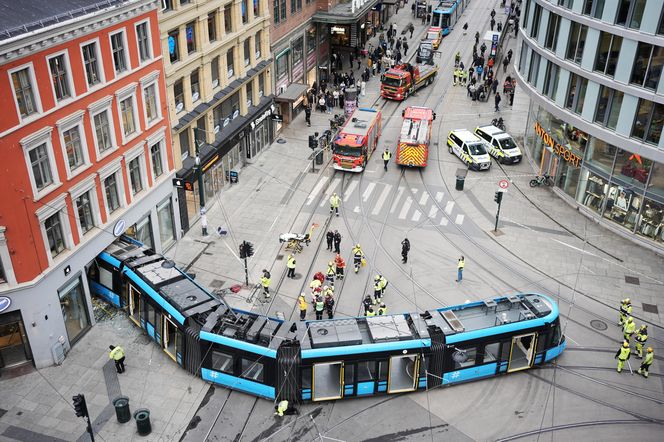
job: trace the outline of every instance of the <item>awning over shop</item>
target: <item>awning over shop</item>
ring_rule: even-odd
[[[292,102],[296,101],[302,97],[305,92],[309,89],[309,85],[298,83],[291,83],[284,92],[280,94],[275,97],[275,101],[280,102]]]
[[[382,0],[382,3],[386,5],[394,5],[400,0]]]
[[[363,5],[361,0],[352,0],[347,3],[341,3],[328,11],[318,11],[312,16],[313,22],[333,24],[350,24],[355,23],[369,12],[377,4],[381,2],[378,0],[366,0]]]

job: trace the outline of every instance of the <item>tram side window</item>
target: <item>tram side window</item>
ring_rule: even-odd
[[[454,369],[456,370],[471,367],[475,365],[476,358],[477,354],[477,347],[457,347],[453,353]]]
[[[496,342],[497,343],[486,344],[484,352],[483,363],[487,363],[495,361],[500,357],[499,351],[500,343]]]
[[[307,367],[302,369],[302,389],[311,389],[312,369],[311,367]]]
[[[145,302],[146,306],[146,310],[145,308],[146,314],[146,321],[154,326],[158,325],[157,324],[156,317],[157,319],[157,313],[155,308],[154,308],[150,302],[147,301]]]
[[[502,342],[501,355],[500,360],[503,361],[507,361],[510,359],[511,345],[511,340],[509,341],[504,341]]]
[[[344,364],[344,385],[353,385],[354,383],[354,368],[355,366],[351,364]]]
[[[379,381],[387,380],[388,374],[389,365],[388,361],[379,361]]]
[[[553,330],[552,345],[555,346],[559,345],[559,344],[561,340],[561,329],[559,321],[556,321],[556,324]]]
[[[543,332],[538,334],[537,340],[537,344],[536,353],[540,353],[544,352],[548,348],[549,340],[549,333],[547,332]]]
[[[263,382],[264,367],[262,363],[248,359],[242,358],[241,361],[241,377],[259,382]]]
[[[375,381],[376,379],[376,370],[374,361],[365,361],[363,362],[359,362],[357,366],[358,376],[358,382]]]
[[[102,265],[98,265],[99,275],[99,283],[109,289],[113,291],[113,273]]]
[[[233,356],[228,354],[217,351],[212,351],[212,369],[216,371],[233,374]]]

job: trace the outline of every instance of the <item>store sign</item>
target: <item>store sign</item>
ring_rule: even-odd
[[[258,125],[260,124],[268,117],[272,114],[272,109],[268,109],[260,116],[253,121],[250,125],[252,130]]]
[[[9,308],[11,304],[11,300],[9,297],[1,296],[0,299],[0,313],[3,312]]]
[[[567,162],[577,167],[580,165],[581,157],[572,152],[568,147],[556,143],[551,135],[547,132],[545,130],[537,120],[534,127],[536,133],[554,154],[562,158]]]
[[[334,34],[345,34],[346,30],[346,28],[345,27],[337,26],[332,26],[330,29],[331,33]]]
[[[219,155],[217,154],[211,159],[202,167],[202,171],[204,172],[206,171],[219,160]]]
[[[113,228],[113,233],[115,237],[119,237],[120,236],[125,232],[126,228],[126,224],[125,220],[121,219],[119,219],[115,224]]]

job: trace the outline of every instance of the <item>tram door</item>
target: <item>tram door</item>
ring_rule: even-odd
[[[392,356],[389,362],[388,393],[398,393],[402,392],[413,391],[417,388],[417,384],[419,369],[419,354],[403,355]]]
[[[335,362],[314,364],[313,371],[312,401],[316,401],[340,399],[343,394],[343,361]]]
[[[522,370],[531,367],[535,356],[536,340],[536,333],[534,333],[512,337],[510,356],[507,372],[512,372]]]
[[[141,328],[140,313],[140,293],[132,284],[128,284],[128,296],[129,316],[132,321]]]
[[[170,356],[173,360],[177,362],[177,355],[181,350],[181,336],[177,327],[171,320],[164,316],[163,319],[163,348],[166,354]]]

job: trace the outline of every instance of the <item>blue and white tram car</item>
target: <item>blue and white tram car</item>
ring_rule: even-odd
[[[441,27],[443,36],[448,35],[460,18],[465,6],[466,0],[442,0],[433,11],[431,25],[433,27]]]

